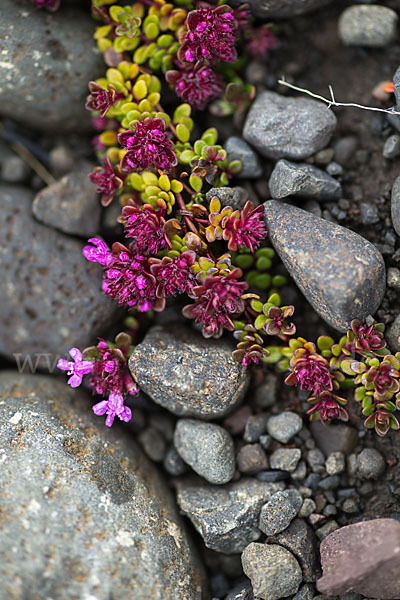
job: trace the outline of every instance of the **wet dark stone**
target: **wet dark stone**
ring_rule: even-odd
[[[224,416],[230,412],[242,401],[249,382],[249,375],[243,367],[232,359],[232,346],[228,341],[204,339],[201,335],[190,329],[183,326],[155,326],[148,332],[143,341],[135,349],[129,361],[129,367],[140,388],[151,397],[153,401],[177,415],[198,417],[202,419],[210,419]]]
[[[90,237],[99,232],[101,211],[100,199],[96,192],[96,187],[89,179],[89,174],[93,169],[93,165],[89,163],[83,163],[80,168],[66,175],[55,183],[43,189],[36,195],[32,207],[33,214],[40,221],[45,224],[67,233],[84,237]]]
[[[298,15],[316,10],[325,6],[333,0],[250,0],[250,4],[253,14],[258,17],[271,19],[280,18],[290,18]]]
[[[88,81],[93,80],[100,76],[104,70],[102,57],[93,40],[94,26],[89,13],[85,14],[72,8],[63,8],[53,14],[34,8],[33,3],[23,0],[2,0],[1,5],[0,36],[2,43],[2,54],[0,64],[0,112],[2,116],[10,117],[35,129],[53,132],[90,130],[90,114],[84,107]]]
[[[104,335],[109,324],[119,313],[118,306],[101,292],[102,270],[98,264],[87,261],[82,254],[83,244],[65,235],[39,223],[31,216],[32,196],[31,192],[22,187],[0,186],[0,276],[2,288],[2,317],[0,323],[0,353],[12,358],[14,354],[30,355],[34,363],[41,353],[40,366],[53,370],[58,356],[66,354],[71,347],[85,348],[93,343],[99,335]]]
[[[357,318],[362,321],[377,310],[382,300],[386,288],[385,265],[380,252],[369,242],[354,232],[295,207],[281,202],[271,200],[264,203],[266,224],[270,239],[292,277],[313,307],[327,323],[340,331],[347,331],[352,319]]]
[[[1,520],[0,543],[3,554],[0,569],[2,588],[1,597],[16,600],[55,598],[66,600],[84,599],[113,600],[177,600],[177,588],[181,599],[198,600],[208,597],[204,588],[202,569],[171,494],[158,471],[145,457],[123,426],[104,427],[103,419],[92,414],[90,400],[84,393],[50,377],[4,372],[0,375],[0,456],[7,457],[2,462],[0,473],[0,508]]]
[[[314,532],[303,519],[295,519],[286,530],[274,536],[274,541],[289,550],[298,560],[303,572],[303,580],[306,582],[313,582],[316,580],[318,573],[317,560],[315,548],[316,546],[316,540]]]

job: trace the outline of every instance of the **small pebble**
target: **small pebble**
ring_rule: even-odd
[[[362,4],[358,6],[354,5],[349,7],[344,10],[339,19],[339,36],[344,44],[352,46],[377,47],[384,47],[390,44],[396,38],[398,17],[395,11],[384,6]]]
[[[389,159],[393,159],[400,155],[400,135],[395,134],[388,137],[385,142],[382,153],[384,158]]]
[[[243,439],[247,442],[257,442],[265,430],[266,418],[266,414],[259,414],[255,415],[252,415],[248,418],[243,436]]]
[[[390,267],[387,271],[387,282],[388,286],[394,289],[400,289],[400,271],[399,269],[394,267]]]
[[[350,514],[354,514],[359,512],[359,507],[358,503],[355,498],[349,498],[345,499],[341,506],[343,512]]]
[[[281,448],[274,451],[270,457],[270,465],[272,469],[277,469],[290,472],[294,472],[301,457],[301,450],[296,448],[294,449]]]
[[[292,438],[295,435],[301,430],[303,424],[300,416],[292,412],[284,412],[278,415],[270,417],[267,423],[267,431],[272,438],[282,443],[288,443]]]
[[[338,529],[339,527],[338,523],[334,520],[330,520],[319,528],[315,532],[320,541],[321,541],[330,534],[334,531]]]
[[[307,469],[306,465],[304,461],[300,461],[296,469],[291,475],[292,479],[297,481],[301,481],[305,478],[307,473]]]
[[[326,168],[326,172],[331,176],[335,177],[343,174],[343,167],[338,163],[334,161],[333,161],[328,164]]]
[[[240,434],[244,431],[247,421],[249,417],[252,413],[251,408],[247,405],[241,407],[225,419],[224,418],[223,424],[224,428],[232,435],[236,435]]]
[[[255,474],[261,471],[268,469],[268,461],[266,453],[259,443],[247,444],[241,448],[237,456],[237,464],[240,472],[246,474]]]
[[[272,497],[261,509],[259,521],[259,529],[268,536],[277,534],[285,530],[296,516],[301,508],[302,499],[300,494],[296,489],[276,492]]]
[[[138,439],[143,448],[145,452],[153,461],[157,462],[161,462],[164,458],[166,451],[166,445],[165,440],[158,430],[152,427],[148,427],[139,435]]]
[[[324,470],[324,466],[325,458],[321,450],[317,448],[315,448],[306,453],[306,459],[311,468],[313,472],[318,473],[322,473]]]
[[[259,481],[275,483],[274,482],[284,481],[288,479],[290,477],[287,471],[281,471],[278,470],[274,471],[262,471],[258,473],[257,473],[256,477]]]
[[[367,225],[371,225],[375,224],[379,222],[379,215],[378,210],[376,205],[368,202],[362,202],[359,206],[362,224]]]
[[[265,376],[265,381],[261,384],[255,389],[253,399],[256,406],[261,409],[265,409],[271,407],[276,403],[278,390],[278,378],[274,373],[270,373]]]
[[[321,488],[325,490],[332,490],[338,488],[340,484],[340,479],[338,475],[335,475],[327,477],[320,481],[319,486]]]
[[[341,452],[332,452],[328,457],[325,464],[328,475],[335,475],[339,474],[344,471],[345,467],[345,455]]]
[[[369,448],[365,448],[357,457],[357,465],[358,469],[357,472],[358,476],[364,479],[377,479],[384,472],[385,468],[385,463],[384,459],[380,453],[375,449]]]
[[[29,176],[31,170],[27,163],[23,159],[16,155],[11,154],[3,160],[1,166],[0,179],[7,183],[21,183],[25,181]]]
[[[300,517],[308,517],[316,510],[316,506],[314,500],[311,498],[305,498],[302,505],[298,515]]]
[[[174,476],[179,476],[183,474],[187,469],[186,465],[178,453],[175,448],[171,447],[168,451],[164,459],[163,465],[166,471],[170,474]]]

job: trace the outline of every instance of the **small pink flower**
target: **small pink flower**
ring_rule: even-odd
[[[110,262],[110,252],[107,247],[107,244],[102,240],[98,238],[91,238],[87,241],[91,243],[96,247],[90,246],[86,246],[83,250],[83,254],[86,259],[92,262],[97,262],[105,266]]]
[[[208,66],[198,61],[194,67],[181,67],[180,70],[171,70],[166,73],[166,79],[174,88],[181,101],[189,103],[192,107],[200,110],[204,110],[207,104],[212,100],[221,95],[224,85],[224,81],[221,75],[217,74]]]
[[[70,376],[68,383],[72,388],[78,387],[82,383],[82,379],[84,375],[90,373],[93,369],[93,361],[82,361],[82,354],[79,349],[75,348],[70,348],[69,353],[73,361],[69,361],[65,359],[59,359],[57,366],[61,370],[67,371]]]
[[[163,227],[165,221],[160,212],[156,212],[151,206],[140,209],[132,206],[125,206],[122,210],[122,216],[120,220],[124,224],[125,234],[126,238],[134,238],[131,247],[136,252],[143,255],[154,256],[167,245],[168,238],[164,232]]]
[[[102,195],[101,202],[102,206],[108,206],[112,201],[117,191],[121,189],[123,185],[123,180],[117,174],[109,158],[105,157],[103,167],[96,167],[89,176],[91,182],[97,185],[96,192]]]
[[[128,407],[124,406],[124,400],[122,395],[117,393],[110,393],[108,400],[103,400],[92,407],[93,412],[98,416],[107,414],[106,420],[105,422],[106,426],[111,427],[116,416],[121,420],[126,422],[130,421],[132,416],[131,409]]]

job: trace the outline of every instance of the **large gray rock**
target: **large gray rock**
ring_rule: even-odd
[[[359,522],[336,530],[325,538],[320,546],[323,576],[317,583],[318,590],[327,595],[341,595],[349,591],[355,591],[369,598],[383,598],[387,600],[400,598],[400,579],[398,575],[400,566],[400,523],[394,519],[375,519],[370,521]]]
[[[250,0],[250,4],[253,14],[259,17],[271,19],[280,18],[290,18],[308,12],[316,10],[329,4],[332,0]]]
[[[101,75],[104,70],[103,60],[93,39],[94,25],[89,14],[85,15],[74,9],[63,9],[52,14],[35,9],[32,3],[24,0],[2,0],[1,5],[0,33],[1,45],[0,78],[0,114],[17,120],[35,129],[46,131],[80,131],[84,128],[90,129],[90,117],[84,106],[84,100],[88,92],[87,83]]]
[[[107,326],[117,314],[117,305],[101,293],[102,270],[100,266],[85,259],[82,254],[83,244],[67,236],[36,222],[31,216],[32,193],[22,187],[0,186],[0,277],[2,288],[2,299],[0,327],[0,353],[12,359],[14,354],[20,354],[24,357],[30,355],[34,366],[41,353],[40,364],[51,371],[58,355],[65,355],[72,346],[83,348],[93,343],[98,335],[104,334]]]
[[[256,178],[261,176],[263,171],[259,157],[254,151],[241,137],[235,136],[231,136],[225,141],[224,148],[227,153],[229,162],[236,160],[240,160],[242,164],[242,168],[240,172],[237,176],[239,178]]]
[[[384,47],[393,42],[396,36],[397,30],[398,17],[395,11],[385,6],[362,4],[358,6],[351,6],[344,10],[339,19],[339,35],[344,44],[352,46],[379,47]]]
[[[386,286],[385,265],[381,254],[371,243],[354,232],[295,207],[281,202],[272,200],[265,203],[265,219],[269,237],[272,243],[292,277],[313,307],[327,323],[340,331],[345,331],[349,328],[351,320],[356,318],[362,321],[370,314],[374,314],[382,300]]]
[[[192,419],[180,419],[177,424],[174,435],[174,445],[180,455],[185,462],[192,467],[194,471],[211,483],[216,484],[224,484],[231,480],[234,474],[235,468],[235,454],[233,441],[229,433],[222,427],[216,424],[206,423]]]
[[[1,469],[0,474],[2,527],[0,532],[2,597],[15,600],[31,598],[122,600],[133,598],[137,600],[176,600],[179,589],[179,599],[196,600],[207,597],[206,590],[202,591],[202,571],[175,506],[173,497],[156,469],[145,457],[122,427],[106,428],[101,421],[90,412],[90,401],[86,396],[49,377],[5,372],[0,375]]]
[[[251,543],[245,550],[242,555],[242,563],[245,574],[250,578],[255,596],[264,600],[278,600],[296,593],[302,581],[302,575],[300,567],[297,561],[289,551],[277,545],[273,545],[256,543]]]
[[[395,179],[392,189],[391,198],[391,211],[392,223],[395,230],[398,236],[400,236],[400,176]]]
[[[286,160],[279,160],[276,165],[269,180],[269,188],[272,198],[277,199],[281,199],[290,196],[295,196],[307,198],[313,198],[317,200],[336,200],[341,198],[342,192],[340,183],[324,171],[306,163],[293,163]]]
[[[148,394],[154,401],[177,415],[198,417],[204,419],[211,419],[224,416],[240,403],[244,396],[249,382],[249,375],[243,367],[232,359],[232,346],[227,342],[219,340],[207,340],[195,332],[182,326],[155,326],[147,334],[142,343],[136,347],[128,363],[132,374],[141,389]]]
[[[242,552],[249,543],[259,539],[261,532],[258,527],[258,519],[262,505],[275,493],[282,488],[283,484],[262,482],[255,479],[243,478],[237,482],[221,487],[208,485],[182,480],[177,483],[177,500],[181,509],[190,519],[196,529],[202,537],[207,547],[226,554],[233,554]]]
[[[266,91],[257,96],[251,107],[245,122],[242,136],[263,155],[269,158],[276,159],[285,158],[295,160],[305,159],[323,148],[327,145],[336,126],[336,118],[327,106],[315,100],[303,97],[297,98],[282,96],[274,92]]]
[[[89,163],[83,163],[79,168],[66,175],[55,183],[43,189],[36,195],[32,207],[33,214],[41,222],[69,234],[89,237],[99,232],[101,212],[100,199],[96,192],[96,188],[89,178],[89,174],[93,169],[93,165]]]

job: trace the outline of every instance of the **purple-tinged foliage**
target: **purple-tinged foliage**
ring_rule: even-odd
[[[125,206],[122,210],[122,215],[119,220],[124,226],[125,237],[129,238],[133,238],[130,248],[132,252],[147,256],[154,256],[161,250],[167,246],[169,240],[163,229],[165,221],[160,211],[155,211],[151,205],[145,205],[140,209],[133,206]]]
[[[368,326],[356,319],[351,322],[351,331],[349,330],[348,336],[349,342],[353,342],[355,351],[361,354],[368,353],[381,355],[386,352],[382,352],[386,347],[386,342],[383,335],[383,324],[375,324]]]
[[[107,90],[95,82],[91,81],[88,86],[90,93],[87,98],[85,106],[87,110],[94,111],[101,111],[100,117],[104,117],[107,113],[109,108],[121,99],[124,98],[124,94],[118,93],[116,89],[112,84],[108,84]]]
[[[202,323],[203,326],[202,331],[204,337],[221,337],[224,328],[230,331],[234,331],[234,325],[232,319],[243,312],[245,307],[245,303],[242,297],[243,293],[248,289],[248,284],[243,281],[237,281],[242,275],[241,269],[235,268],[228,274],[223,276],[217,275],[206,276],[201,285],[193,287],[189,295],[196,300],[195,304],[186,305],[182,312],[185,317],[195,319],[195,323]]]
[[[234,62],[237,57],[235,46],[238,34],[238,24],[235,18],[233,9],[227,5],[222,5],[217,7],[213,7],[208,5],[202,5],[205,7],[189,12],[186,22],[186,30],[181,40],[182,43],[178,52],[178,57],[181,62],[192,63],[201,60],[207,60],[212,64],[219,60],[227,62]]]
[[[122,132],[118,136],[118,141],[127,152],[122,159],[121,164],[122,171],[130,171],[135,170],[141,172],[147,170],[155,170],[160,169],[168,171],[172,169],[177,163],[177,157],[173,149],[173,144],[166,130],[166,124],[164,119],[157,117],[155,118],[147,117],[142,121],[136,122],[134,129]]]
[[[166,79],[174,88],[181,101],[189,103],[194,108],[200,110],[204,110],[207,104],[221,94],[224,88],[224,81],[222,77],[211,69],[208,65],[199,62],[194,66],[182,66],[177,70],[171,70],[166,73]]]
[[[101,195],[101,204],[105,207],[111,203],[115,195],[123,186],[123,181],[122,177],[119,173],[117,174],[116,170],[113,166],[109,158],[105,156],[103,167],[96,167],[90,175],[90,180],[97,185],[96,192]]]
[[[252,253],[260,246],[261,240],[265,238],[267,234],[263,217],[263,206],[254,207],[252,201],[248,201],[242,210],[233,210],[231,206],[226,206],[221,209],[221,204],[218,198],[214,197],[210,204],[209,225],[206,230],[206,235],[209,242],[222,239],[228,242],[228,250],[237,251],[239,247],[249,248]]]
[[[296,350],[293,355],[290,361],[291,372],[284,381],[289,385],[298,385],[302,391],[309,391],[315,396],[319,396],[322,392],[327,391],[331,392],[333,389],[333,378],[329,370],[329,365],[327,360],[316,353],[314,344],[306,343],[303,347]]]
[[[172,257],[166,256],[162,259],[152,258],[149,260],[151,273],[153,274],[156,280],[156,297],[160,299],[171,297],[180,294],[187,293],[190,295],[192,289],[197,283],[195,276],[192,269],[196,259],[196,254],[192,251],[184,251],[178,256]]]
[[[323,391],[317,396],[308,398],[308,401],[313,407],[306,413],[311,415],[310,420],[320,420],[324,423],[328,423],[335,419],[336,420],[349,421],[349,416],[347,412],[343,407],[347,402],[347,400],[339,397],[329,391]]]

